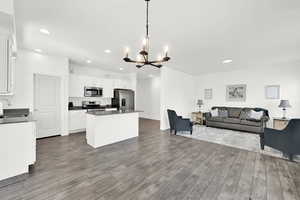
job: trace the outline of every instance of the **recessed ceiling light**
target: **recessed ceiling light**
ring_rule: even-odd
[[[223,64],[227,64],[233,62],[233,60],[231,59],[225,59],[227,60],[223,60]]]
[[[43,51],[40,49],[34,49],[35,52],[41,53]]]
[[[90,60],[86,60],[86,63],[90,64],[92,61]]]
[[[42,29],[44,28],[40,29],[40,32],[47,35],[50,35],[50,32],[46,29]]]
[[[120,68],[121,71],[125,70],[123,69],[125,68]]]
[[[103,52],[107,53],[111,53],[111,50],[107,49]]]
[[[149,76],[150,78],[154,77],[151,73]]]

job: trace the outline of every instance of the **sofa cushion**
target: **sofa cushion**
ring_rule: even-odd
[[[261,125],[261,121],[246,120],[241,120],[241,124],[243,125],[254,126],[260,127]]]
[[[264,112],[262,111],[257,112],[253,110],[251,110],[250,115],[251,120],[252,119],[259,120],[263,117]]]
[[[250,110],[244,110],[244,109],[241,111],[240,118],[241,119],[245,120],[250,118]]]
[[[208,120],[212,121],[217,122],[224,122],[224,118],[220,117],[212,117]]]
[[[216,109],[212,109],[211,112],[211,116],[214,117],[218,117],[219,115],[219,113],[218,108],[214,108]]]
[[[242,121],[238,118],[224,118],[224,122],[226,123],[239,124],[240,124],[240,121]]]
[[[218,110],[219,114],[219,117],[227,118],[228,116],[228,111],[226,110],[220,109]]]
[[[242,110],[242,108],[229,108],[227,109],[228,111],[228,117],[231,118],[239,118],[240,116],[240,114]]]

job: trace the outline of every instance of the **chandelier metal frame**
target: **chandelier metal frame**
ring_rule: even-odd
[[[157,68],[161,68],[163,66],[162,63],[164,63],[170,60],[171,59],[168,55],[168,47],[165,48],[165,53],[164,57],[160,56],[159,57],[157,60],[149,60],[149,16],[149,4],[150,0],[145,0],[146,4],[146,36],[144,40],[143,41],[143,45],[142,49],[139,53],[137,60],[132,60],[134,59],[129,58],[129,48],[126,49],[125,57],[122,59],[126,62],[131,63],[135,63],[137,68],[140,68],[146,65],[150,65]]]

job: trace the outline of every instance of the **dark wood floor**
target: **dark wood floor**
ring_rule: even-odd
[[[165,200],[172,199],[184,200],[191,199],[204,199],[211,200],[216,199],[257,200],[261,199],[276,200],[300,200],[300,165],[283,160],[255,153],[224,146],[172,135],[160,132],[156,121],[146,120],[141,120],[140,127],[140,137],[123,142],[96,149],[91,148],[86,143],[84,134],[75,134],[65,137],[57,137],[37,141],[37,162],[33,172],[27,180],[0,189],[0,199],[45,200],[63,199],[70,200],[92,200],[97,199],[102,200],[109,199],[113,200],[144,199],[161,199]]]

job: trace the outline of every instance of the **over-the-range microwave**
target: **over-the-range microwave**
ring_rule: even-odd
[[[95,87],[85,87],[84,90],[84,96],[87,97],[102,97],[103,95],[103,88]]]

